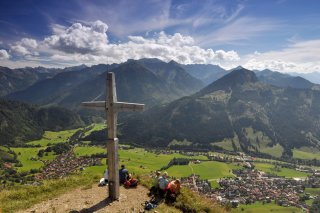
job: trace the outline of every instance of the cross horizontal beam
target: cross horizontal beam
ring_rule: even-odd
[[[106,105],[106,101],[95,101],[93,102],[82,102],[81,105],[83,107],[92,109],[105,110],[107,108]]]
[[[114,107],[117,112],[127,112],[131,111],[134,112],[138,111],[142,111],[144,110],[144,106],[146,105],[142,104],[132,103],[122,102],[116,102],[115,104],[114,102]]]
[[[144,104],[131,103],[123,102],[117,102],[113,103],[114,110],[117,112],[132,112],[143,111],[144,109]],[[103,110],[108,110],[108,103],[105,101],[95,101],[93,102],[82,102],[81,105],[83,107],[92,109]]]

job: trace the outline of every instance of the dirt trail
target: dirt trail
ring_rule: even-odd
[[[45,201],[41,203],[37,204],[31,208],[21,211],[21,212],[43,213],[41,212],[56,213],[65,212],[74,213],[79,212],[83,213],[96,212],[110,212],[114,213],[118,212],[125,213],[140,212],[143,208],[142,204],[146,201],[150,199],[147,195],[148,191],[144,186],[138,186],[137,188],[127,189],[120,187],[120,201],[109,202],[106,198],[108,197],[107,187],[99,187],[93,184],[92,188],[88,189],[79,188],[66,193],[58,197]]]

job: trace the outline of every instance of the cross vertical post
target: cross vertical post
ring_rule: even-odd
[[[118,112],[127,111],[144,111],[144,104],[140,104],[123,102],[118,102],[117,99],[115,77],[113,72],[109,72],[107,75],[106,85],[107,83],[106,92],[107,96],[105,101],[82,102],[81,106],[89,108],[98,109],[102,109],[106,111],[107,124],[108,132],[107,149],[108,157],[107,156],[108,168],[109,183],[108,187],[109,197],[112,200],[118,200],[120,196],[119,187],[119,168],[118,164],[119,160],[118,153],[118,139],[116,134],[117,132],[117,116]]]
[[[107,119],[108,133],[107,150],[108,156],[107,160],[108,164],[109,180],[109,197],[113,200],[119,199],[119,182],[118,159],[118,138],[116,137],[117,127],[117,113],[113,105],[117,102],[116,87],[115,82],[114,73],[108,73],[107,76],[107,82],[106,82],[108,86],[105,88],[108,88],[106,92],[107,96],[107,102],[106,106],[107,110]]]

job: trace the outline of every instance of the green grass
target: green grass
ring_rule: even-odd
[[[14,155],[10,153],[9,154],[10,149],[3,146],[0,146],[0,160],[3,159],[5,161],[10,159],[12,160],[14,159]]]
[[[85,132],[85,136],[87,136],[91,134],[92,132],[101,130],[106,128],[106,124],[102,123],[96,123],[91,125],[93,125],[93,128],[88,131]]]
[[[145,151],[144,149],[138,148],[134,148],[136,149],[124,150],[119,150],[120,161],[119,164],[125,164],[129,170],[130,171],[137,174],[144,174],[148,173],[152,171],[158,170],[169,163],[169,161],[175,157],[176,158],[191,158],[202,160],[207,160],[207,156],[187,156],[179,154],[159,154],[159,155]]]
[[[281,157],[284,150],[282,146],[279,144],[277,144],[271,147],[267,147],[261,148],[259,150],[260,152],[268,154],[275,157]]]
[[[53,160],[56,156],[56,154],[55,156],[53,152],[47,152],[48,154],[46,157],[45,153],[41,159],[44,160],[49,161]]]
[[[196,193],[191,192],[190,190],[186,188],[182,188],[181,190],[181,194],[178,196],[176,202],[172,205],[180,209],[184,212],[197,212],[216,213],[223,213],[227,212],[225,209],[220,206],[215,202],[204,197]]]
[[[311,193],[309,194],[316,196],[314,195],[319,195],[320,192],[320,188],[305,188],[305,193]]]
[[[226,150],[233,151],[234,151],[232,144],[232,143],[231,139],[224,139],[223,141],[215,143],[211,143],[211,145],[215,145],[220,147]]]
[[[176,158],[192,158],[202,160],[207,160],[207,156],[187,156],[179,154],[162,154],[158,155],[144,150],[140,148],[134,148],[136,149],[123,150],[119,150],[119,166],[124,163],[130,172],[136,174],[136,175],[141,174],[147,174],[153,171],[158,170],[167,165],[171,159]],[[94,146],[77,146],[74,150],[77,157],[82,156],[89,155],[97,153],[106,153],[106,150],[100,147]],[[102,166],[97,166],[86,168],[85,172],[89,172],[95,174],[102,174],[106,167],[106,159],[102,159]]]
[[[211,145],[215,145],[220,147],[226,150],[233,151],[235,151],[232,142],[234,143],[235,147],[239,150],[241,150],[240,143],[239,145],[239,140],[237,135],[235,135],[234,138],[227,138],[220,142],[211,143]]]
[[[92,154],[105,153],[106,153],[106,149],[96,146],[78,146],[74,148],[74,153],[75,153],[77,157],[84,156],[91,156]]]
[[[299,177],[307,177],[308,175],[308,173],[297,171],[293,169],[283,168],[279,168],[279,171],[278,171],[274,169],[274,165],[265,163],[255,163],[255,168],[261,171],[263,171],[267,173],[270,173],[275,174],[279,176],[284,176],[288,178]]]
[[[298,213],[302,212],[302,210],[298,208],[294,207],[286,207],[278,206],[277,204],[273,203],[264,204],[264,205],[260,202],[256,202],[256,203],[249,205],[241,205],[237,208],[236,209],[232,209],[231,213],[242,213],[240,212],[247,213],[272,213],[276,212],[281,213],[294,213],[292,212]],[[243,212],[242,210],[243,208]]]
[[[5,190],[1,191],[0,196],[0,211],[7,212],[15,212],[19,209],[25,209],[30,207],[35,204],[49,199],[55,197],[68,191],[71,189],[76,188],[81,186],[83,187],[91,185],[99,180],[100,176],[96,176],[83,174],[84,175],[78,175],[70,176],[66,178],[54,180],[48,180],[43,182],[43,185],[39,186],[30,186],[24,185],[17,187],[12,188],[9,190]]]
[[[237,166],[233,164],[229,164],[221,162],[214,161],[210,161],[206,162],[203,162],[199,164],[194,164],[190,163],[189,165],[175,166],[169,167],[168,172],[170,176],[179,177],[186,177],[191,175],[192,173],[192,167],[194,173],[201,176],[199,177],[202,179],[207,179],[211,182],[223,177],[232,177],[234,176],[231,172],[232,169],[238,168]]]
[[[319,152],[317,153],[308,152],[296,149],[294,149],[292,150],[293,154],[293,158],[306,159],[312,160],[313,159],[318,159],[319,161],[320,157],[320,153]]]
[[[10,150],[6,147],[2,146],[0,146],[0,150],[6,151],[6,152]]]
[[[31,169],[39,169],[44,164],[40,161],[36,160],[31,160],[32,156],[34,158],[38,158],[37,154],[38,152],[41,148],[11,148],[17,155],[18,160],[22,163],[23,167],[17,167],[18,172],[27,171],[28,171]],[[19,154],[20,152],[20,156]]]
[[[305,203],[309,206],[311,206],[314,200],[315,199],[308,199],[310,200],[306,200]]]
[[[45,131],[44,135],[43,135],[42,139],[29,142],[26,144],[35,145],[40,145],[44,147],[48,145],[49,143],[54,144],[58,143],[65,142],[77,131],[80,129],[78,128],[79,129],[66,130],[57,132],[49,131]]]

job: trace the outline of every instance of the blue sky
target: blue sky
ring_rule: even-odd
[[[305,72],[320,71],[320,1],[314,0],[305,1],[301,0],[233,0],[228,1],[218,0],[86,0],[53,1],[49,0],[13,0],[9,1],[1,0],[0,5],[0,65],[12,67],[37,66],[60,67],[80,64],[117,63],[125,61],[130,58],[156,57],[166,61],[175,60],[181,63],[205,63],[218,64],[226,68],[230,68],[241,65],[251,69],[262,69],[267,68],[285,72],[294,71]]]

